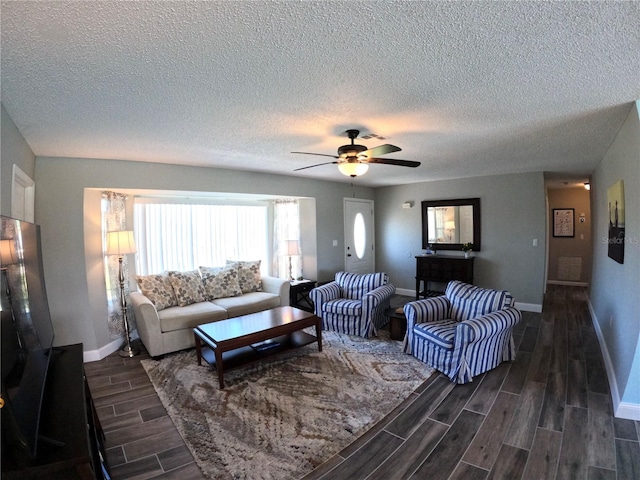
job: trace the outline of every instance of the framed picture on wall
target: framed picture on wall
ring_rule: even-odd
[[[608,256],[620,264],[624,263],[625,224],[624,185],[622,179],[614,184],[608,189],[607,194],[609,217],[608,222]]]
[[[574,211],[573,207],[568,209],[553,209],[553,237],[575,237]]]

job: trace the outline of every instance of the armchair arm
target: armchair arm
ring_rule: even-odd
[[[366,293],[362,298],[362,314],[364,320],[369,320],[369,335],[377,333],[377,328],[383,326],[385,321],[384,310],[389,307],[389,302],[396,290],[392,284],[385,284]]]
[[[364,294],[362,298],[363,302],[366,301],[370,301],[375,298],[376,302],[381,302],[392,297],[396,290],[395,286],[391,284],[385,284],[370,291]]]
[[[521,320],[521,313],[516,307],[509,307],[476,318],[463,321],[457,326],[456,338],[460,337],[467,344],[494,336],[516,325]]]
[[[322,317],[322,306],[326,301],[337,299],[341,297],[341,293],[340,288],[336,282],[332,281],[324,285],[312,289],[309,294],[314,306],[314,314],[319,317]]]
[[[451,314],[451,305],[449,299],[445,296],[439,296],[410,302],[405,305],[403,310],[407,320],[407,329],[404,341],[403,348],[405,353],[412,353],[411,346],[411,342],[413,338],[413,327],[417,324],[430,322],[450,318]]]
[[[453,356],[457,368],[447,374],[450,379],[459,383],[466,383],[471,381],[473,376],[479,372],[492,368],[502,361],[513,359],[512,354],[515,350],[511,330],[521,319],[521,312],[516,307],[509,307],[472,319],[465,320],[459,323],[456,328]]]

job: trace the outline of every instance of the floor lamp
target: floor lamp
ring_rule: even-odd
[[[8,282],[7,273],[7,267],[14,264],[18,263],[17,257],[15,249],[15,241],[12,239],[2,239],[0,242],[0,268],[6,281],[6,294],[10,301],[10,290]]]
[[[300,255],[299,241],[295,240],[287,240],[287,253],[289,257],[289,273],[290,281],[294,280],[292,269],[292,256],[296,256]]]
[[[6,306],[10,312],[11,318],[16,331],[18,345],[21,351],[23,350],[24,344],[23,340],[18,328],[13,310],[11,291],[9,284],[9,279],[7,270],[9,266],[18,264],[19,262],[15,246],[15,239],[2,239],[0,242],[0,269],[5,285],[5,295],[7,299],[7,305],[0,305],[3,309]]]
[[[128,319],[125,289],[125,280],[123,268],[123,255],[130,254],[136,252],[134,240],[133,231],[115,231],[107,233],[107,255],[117,255],[119,262],[119,271],[118,278],[120,289],[120,306],[122,314],[125,333],[125,346],[119,351],[120,357],[133,357],[139,353],[139,349],[131,347],[130,330]]]

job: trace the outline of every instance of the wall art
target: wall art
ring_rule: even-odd
[[[625,226],[624,186],[622,179],[614,184],[607,190],[608,212],[608,256],[620,264],[624,263]]]
[[[574,208],[568,208],[566,209],[553,209],[553,237],[575,237]]]

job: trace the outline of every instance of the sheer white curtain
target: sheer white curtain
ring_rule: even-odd
[[[295,199],[284,199],[274,201],[274,242],[273,267],[274,275],[280,278],[289,278],[289,268],[291,260],[291,272],[294,278],[302,277],[302,246],[300,243],[300,233],[299,202]],[[289,255],[288,248],[290,242],[296,242],[300,253],[297,255]]]
[[[228,205],[165,203],[155,200],[134,198],[134,231],[138,253],[137,258],[137,272],[141,275],[160,273],[170,270],[187,271],[196,269],[200,266],[223,266],[227,260],[262,260],[263,274],[268,274],[268,250],[267,205]]]
[[[127,230],[126,207],[127,196],[118,192],[104,191],[102,195],[101,211],[102,215],[102,238],[106,290],[107,296],[108,318],[108,329],[111,338],[117,338],[123,335],[124,328],[119,298],[119,282],[118,278],[119,268],[119,258],[115,255],[106,255],[107,239],[107,232]],[[123,269],[125,276],[125,295],[128,300],[129,288],[129,280],[127,256],[123,256]],[[130,328],[135,330],[135,324],[132,315],[128,317],[131,323]]]

